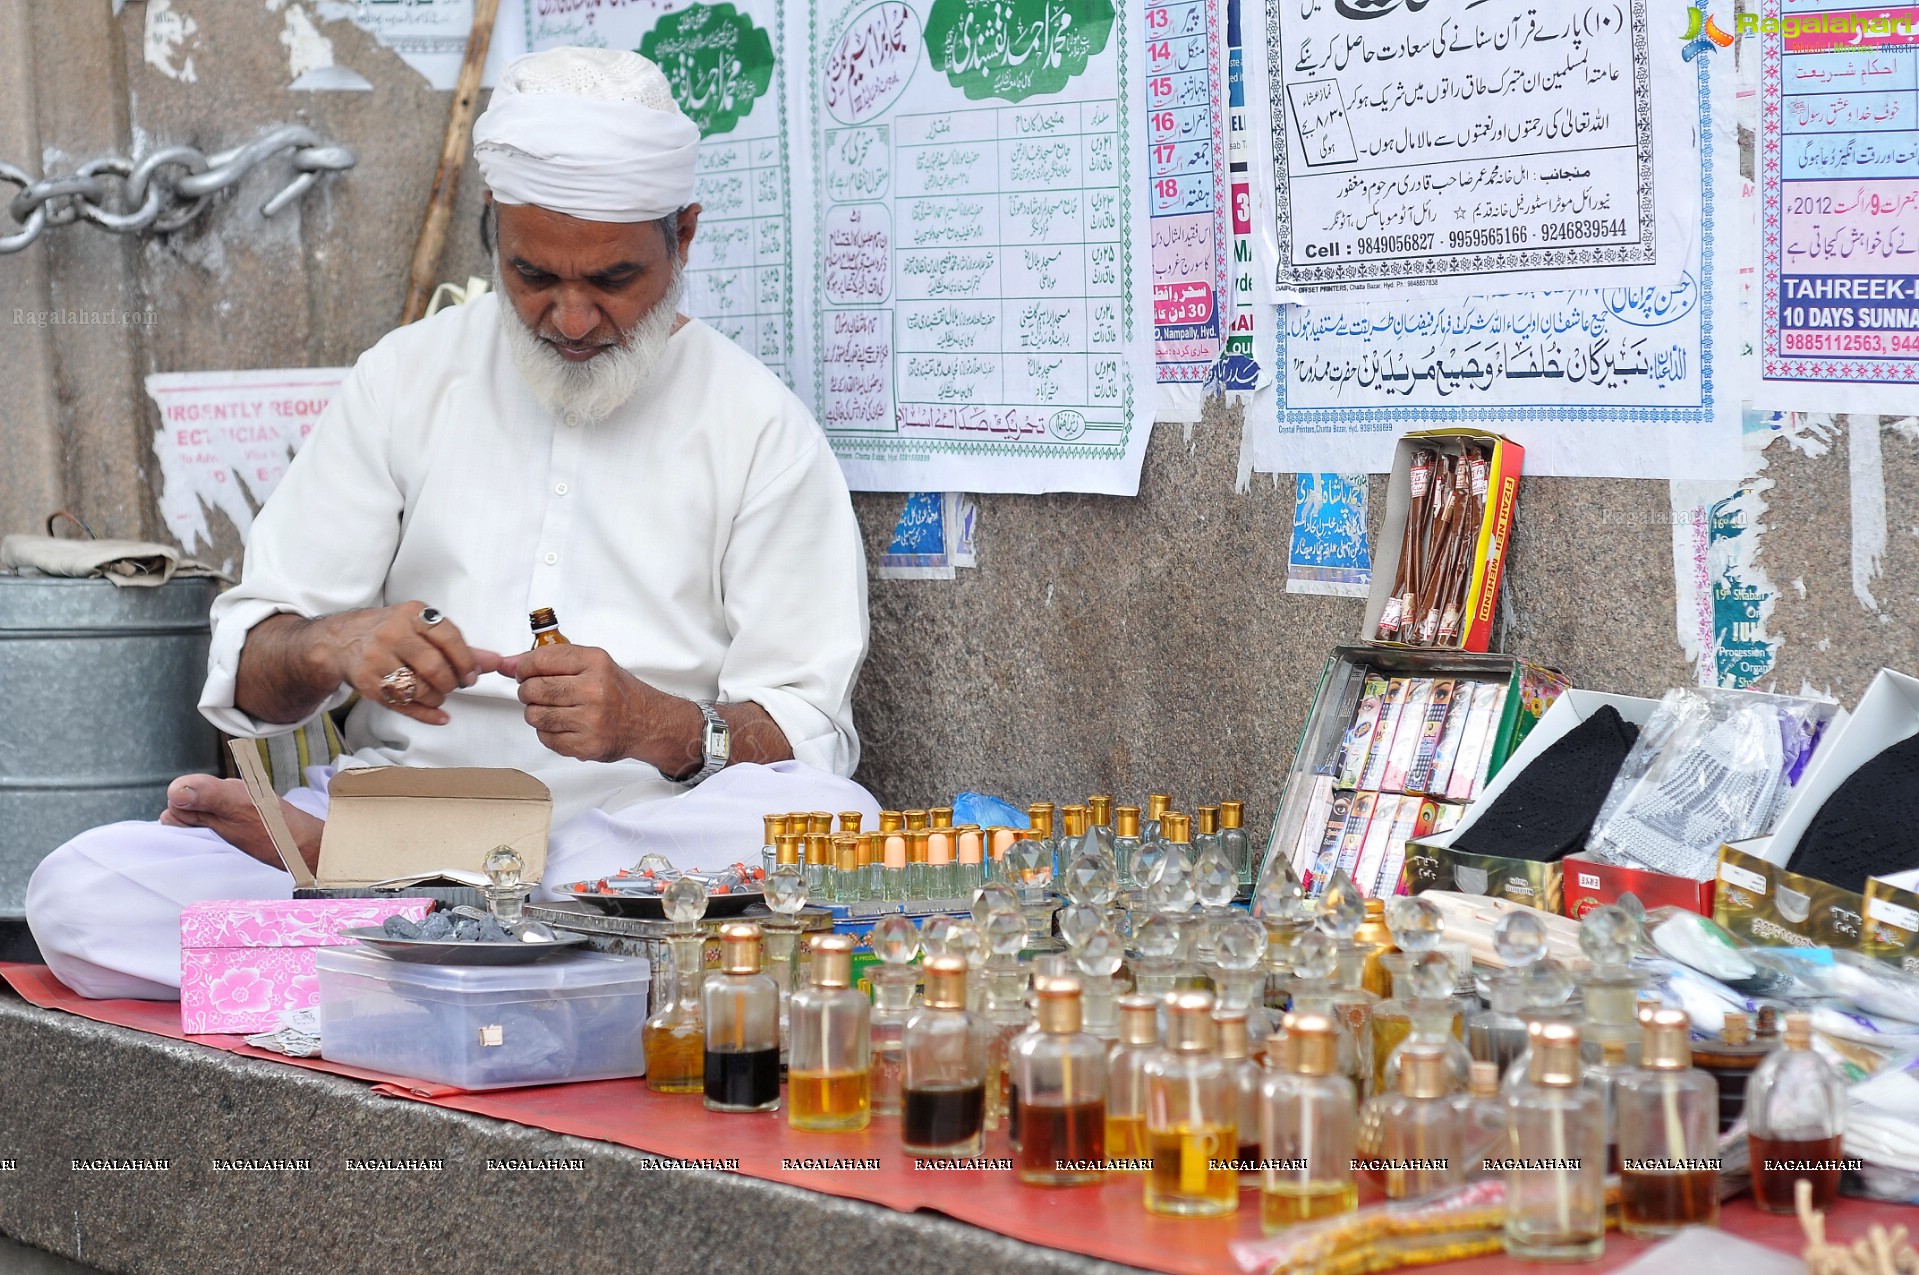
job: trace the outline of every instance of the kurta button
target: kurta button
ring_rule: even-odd
[[[557,563],[558,559],[557,553],[549,552],[544,555],[544,562],[548,565],[553,565]]]

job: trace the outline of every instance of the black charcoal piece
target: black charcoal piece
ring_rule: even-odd
[[[1453,841],[1452,848],[1474,854],[1543,862],[1556,861],[1581,848],[1638,734],[1638,727],[1626,721],[1608,704],[1547,748],[1495,798],[1483,813]]]
[[[435,912],[428,917],[422,928],[421,938],[433,941],[447,941],[453,936],[453,921],[444,912]]]
[[[382,927],[384,933],[391,938],[410,940],[419,940],[422,936],[421,926],[405,916],[396,915],[386,919]]]
[[[1891,746],[1865,763],[1839,786],[1817,812],[1787,864],[1788,870],[1854,892],[1863,892],[1868,876],[1883,876],[1919,867],[1919,734]]]

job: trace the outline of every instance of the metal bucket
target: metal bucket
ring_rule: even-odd
[[[179,579],[157,587],[119,587],[102,580],[0,575],[0,918],[23,916],[28,878],[45,855],[85,829],[120,820],[157,818],[170,780],[195,771],[218,772],[218,736],[196,707],[205,678],[210,637],[208,613],[216,585],[206,578]]]

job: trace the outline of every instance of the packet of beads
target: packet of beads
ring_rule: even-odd
[[[707,915],[714,918],[736,915],[762,900],[765,869],[737,862],[720,869],[679,869],[664,855],[646,854],[635,867],[601,877],[552,887],[561,899],[582,901],[601,913],[645,919],[660,919],[665,916],[662,899],[668,885],[683,878],[701,884],[709,901]]]
[[[1292,1227],[1276,1235],[1257,1240],[1235,1240],[1229,1245],[1239,1267],[1250,1275],[1265,1275],[1282,1271],[1292,1275],[1356,1275],[1465,1259],[1500,1252],[1505,1218],[1505,1185],[1502,1179],[1486,1179],[1444,1194],[1417,1201],[1376,1205],[1321,1222]]]
[[[1586,851],[1610,862],[1703,881],[1715,875],[1720,845],[1764,835],[1775,825],[1838,706],[1804,698],[1711,688],[1690,688],[1667,692],[1634,744],[1596,818]]]

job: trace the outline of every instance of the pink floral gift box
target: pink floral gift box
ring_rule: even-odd
[[[306,900],[213,900],[188,906],[181,919],[181,1029],[188,1034],[259,1032],[278,1028],[280,1011],[318,1006],[319,986],[314,961],[315,948],[351,943],[340,935],[343,929],[378,926],[395,914],[420,922],[433,907],[433,900],[422,898],[367,899],[363,898]]]

